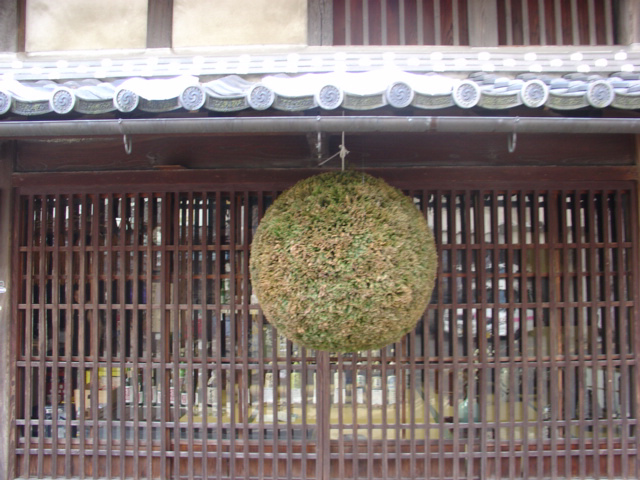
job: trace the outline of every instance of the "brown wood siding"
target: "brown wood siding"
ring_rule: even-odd
[[[285,340],[265,321],[251,292],[248,266],[250,243],[260,219],[279,191],[311,171],[127,173],[127,182],[121,174],[17,175],[15,262],[19,287],[14,295],[17,315],[17,356],[16,453],[18,476],[200,478],[502,478],[637,477],[637,356],[638,352],[637,213],[633,172],[621,167],[590,169],[564,168],[550,176],[548,169],[516,167],[507,171],[483,168],[461,175],[458,169],[373,170],[411,195],[435,233],[440,261],[437,285],[427,312],[411,334],[382,350],[341,355],[311,353]]]
[[[498,45],[614,45],[619,43],[615,29],[615,0],[497,0],[498,16]]]

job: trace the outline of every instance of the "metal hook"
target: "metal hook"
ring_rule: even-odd
[[[132,139],[126,134],[124,134],[123,137],[124,149],[127,155],[130,155],[132,152]]]
[[[517,129],[519,121],[519,117],[516,117],[514,120],[513,132],[512,132],[511,136],[507,138],[507,142],[508,148],[509,153],[514,153],[515,149],[516,149],[517,139]]]
[[[517,138],[517,134],[518,133],[514,132],[507,139],[508,149],[509,153],[514,153],[514,152],[516,148]]]

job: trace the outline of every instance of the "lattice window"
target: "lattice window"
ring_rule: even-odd
[[[417,190],[409,192],[434,230],[441,260],[438,282],[423,321],[400,342],[378,351],[335,356],[306,351],[286,341],[265,321],[252,294],[248,274],[249,247],[260,217],[278,192],[187,191],[72,194],[22,192],[18,197],[16,264],[20,288],[16,298],[17,338],[16,454],[18,476],[102,477],[329,478],[626,477],[638,477],[637,445],[637,215],[633,192],[622,187],[569,190]]]

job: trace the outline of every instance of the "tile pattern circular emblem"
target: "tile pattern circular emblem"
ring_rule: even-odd
[[[462,108],[471,108],[477,105],[480,99],[481,92],[479,87],[475,82],[468,80],[463,80],[453,88],[453,99],[456,105]]]
[[[588,85],[587,92],[587,100],[592,107],[599,108],[604,108],[608,106],[613,102],[615,95],[613,88],[609,83],[604,80],[596,80]]]
[[[139,96],[132,91],[127,89],[122,88],[115,92],[114,99],[114,105],[119,111],[124,112],[130,112],[136,109],[139,103]]]
[[[414,96],[414,91],[409,85],[403,82],[396,82],[389,86],[386,92],[386,97],[389,104],[396,108],[403,108],[409,106],[413,100]]]
[[[526,81],[522,87],[521,92],[521,98],[524,105],[531,108],[536,108],[545,104],[549,96],[549,88],[545,83],[537,79]]]
[[[190,111],[194,111],[198,110],[203,107],[205,102],[206,96],[204,91],[202,87],[198,85],[194,85],[188,87],[184,89],[179,98],[180,105],[185,109]]]
[[[76,98],[73,92],[67,88],[61,87],[55,89],[51,96],[49,101],[51,109],[55,112],[59,114],[65,114],[71,112],[75,106]]]
[[[265,86],[260,84],[253,86],[249,92],[248,98],[248,102],[251,107],[256,110],[265,110],[269,108],[273,105],[275,99],[275,95],[273,91]]]
[[[332,110],[338,108],[342,103],[344,99],[344,94],[342,90],[334,85],[329,84],[322,87],[318,93],[316,97],[316,101],[320,107],[326,110]]]

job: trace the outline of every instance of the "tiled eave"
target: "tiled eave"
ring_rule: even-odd
[[[0,115],[36,116],[49,113],[90,115],[138,111],[159,114],[176,110],[222,112],[271,109],[298,112],[312,109],[331,110],[339,108],[362,111],[388,106],[400,109],[408,107],[425,110],[435,110],[452,107],[462,109],[477,107],[500,110],[523,106],[534,109],[542,107],[559,110],[574,110],[582,108],[640,110],[640,53],[633,48],[536,49],[523,47],[506,49],[430,49],[402,48],[393,52],[380,49],[321,49],[317,51],[299,50],[269,54],[238,53],[224,56],[134,54],[83,59],[60,56],[34,57],[0,56]]]

